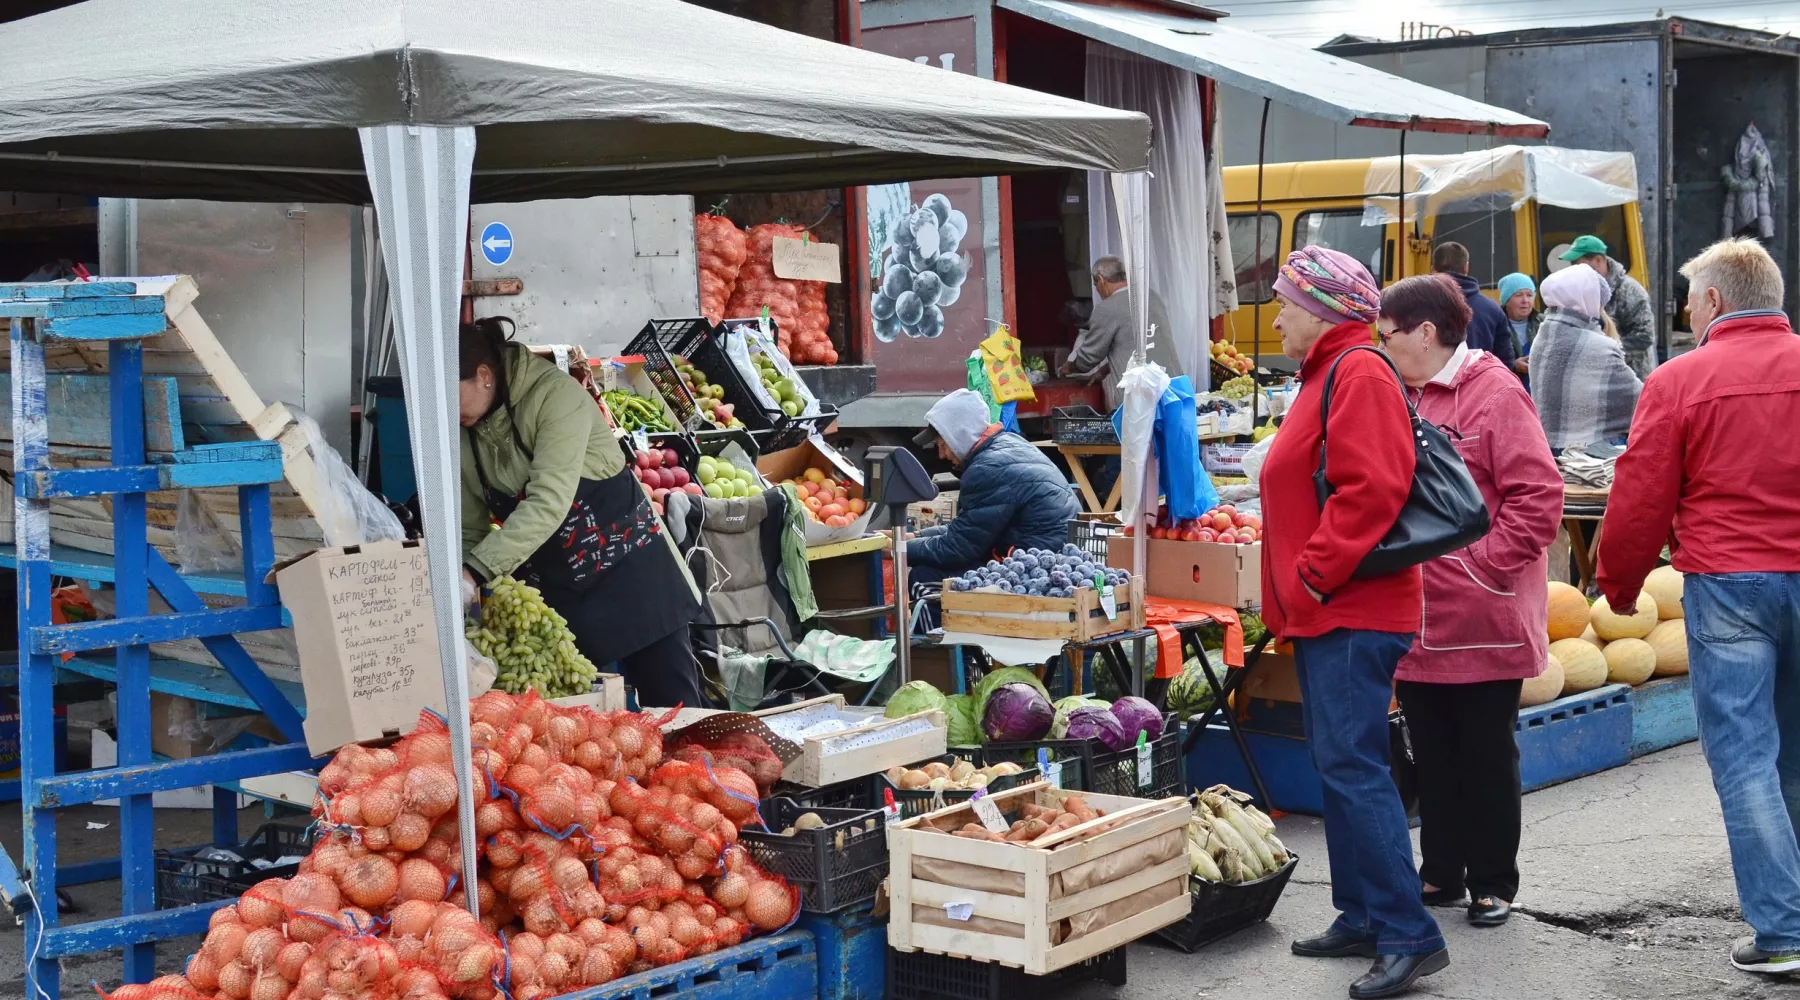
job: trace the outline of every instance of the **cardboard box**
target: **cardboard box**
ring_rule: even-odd
[[[626,709],[626,703],[623,678],[620,674],[603,672],[595,679],[600,687],[584,694],[548,699],[551,704],[567,708],[587,707],[597,712],[608,712]]]
[[[1206,443],[1202,447],[1202,459],[1205,472],[1237,476],[1243,475],[1242,459],[1255,445],[1249,444]]]
[[[915,530],[949,523],[956,515],[959,491],[952,490],[940,492],[934,500],[912,503],[907,506],[907,515],[909,522]]]
[[[680,431],[684,425],[682,418],[671,405],[667,396],[651,377],[642,356],[634,355],[590,362],[601,390],[624,389],[660,404],[664,418],[670,427]],[[619,425],[609,410],[607,414],[615,427]],[[691,401],[686,405],[691,414]]]
[[[444,711],[445,704],[425,548],[416,540],[321,549],[277,566],[273,573],[282,601],[292,616],[308,710],[304,725],[308,748],[315,754],[326,754],[348,743],[406,734],[415,727],[421,707]]]
[[[1146,539],[1147,569],[1145,575],[1147,593],[1153,596],[1195,601],[1235,608],[1259,608],[1261,599],[1261,542],[1245,545],[1179,541]],[[1129,565],[1131,538],[1115,536],[1108,541],[1108,563],[1114,565]]]
[[[756,469],[771,483],[801,478],[808,468],[819,468],[832,478],[844,483],[855,483],[860,490],[866,486],[859,468],[827,444],[821,436],[814,434],[797,447],[763,455],[756,463]],[[831,528],[809,518],[805,520],[806,542],[809,547],[860,538],[865,534],[874,511],[871,507],[848,526]]]
[[[151,746],[154,753],[176,760],[210,755],[225,749],[215,745],[221,737],[228,736],[227,745],[241,732],[252,733],[278,745],[288,742],[264,715],[224,715],[209,717],[203,704],[188,698],[152,691],[150,697]]]
[[[1301,703],[1301,697],[1295,661],[1291,654],[1275,652],[1271,649],[1264,652],[1260,657],[1255,668],[1247,676],[1242,690],[1244,697],[1294,703]]]

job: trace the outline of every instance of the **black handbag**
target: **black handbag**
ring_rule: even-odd
[[[1445,430],[1423,420],[1417,412],[1391,359],[1373,346],[1352,347],[1333,362],[1325,381],[1320,402],[1321,436],[1319,462],[1314,478],[1320,511],[1335,491],[1327,476],[1326,428],[1337,366],[1353,351],[1369,351],[1382,359],[1395,374],[1396,382],[1409,413],[1416,456],[1413,480],[1408,499],[1394,525],[1354,571],[1354,579],[1385,576],[1463,548],[1482,538],[1491,529],[1488,509],[1478,489]]]

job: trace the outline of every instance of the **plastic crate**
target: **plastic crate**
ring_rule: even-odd
[[[803,805],[790,798],[777,797],[762,804],[762,818],[768,830],[744,829],[738,836],[759,866],[786,879],[801,890],[803,911],[819,913],[832,913],[872,899],[889,871],[884,817],[878,809],[838,809]],[[792,825],[797,816],[814,811],[825,821],[825,825],[784,836],[777,832]]]
[[[891,792],[899,809],[901,819],[909,819],[940,808],[967,801],[974,796],[975,790],[957,790],[901,789],[889,781],[885,773],[878,773],[872,777],[875,783],[874,798],[878,806],[885,806],[885,795]],[[1039,772],[1035,766],[1026,766],[1019,774],[1002,776],[991,781],[987,787],[990,792],[1001,791],[1038,780]],[[953,753],[921,762],[917,766],[936,761],[953,765],[959,755]]]
[[[775,429],[778,419],[786,421],[786,415],[778,410],[772,412],[763,406],[745,380],[751,376],[740,371],[730,360],[722,346],[716,328],[709,328],[706,334],[687,350],[679,352],[712,382],[723,387],[724,401],[734,407],[734,415],[744,423],[744,429],[754,434],[765,433]]]
[[[703,317],[675,319],[652,319],[626,346],[623,353],[627,356],[637,355],[644,358],[645,373],[669,405],[679,425],[692,431],[702,424],[693,396],[687,389],[674,365],[673,355],[686,355],[697,347],[711,330],[711,326]]]
[[[1693,701],[1691,676],[1680,675],[1653,679],[1631,690],[1632,712],[1632,740],[1630,753],[1636,757],[1698,739],[1696,708]]]
[[[1633,705],[1630,687],[1614,684],[1519,711],[1515,734],[1519,751],[1522,790],[1531,791],[1625,764],[1630,760],[1633,735]]]
[[[764,809],[775,798],[785,797],[809,808],[840,808],[873,809],[881,806],[873,794],[872,781],[868,778],[858,778],[829,785],[813,787],[782,781],[773,787],[769,798],[764,800]]]
[[[254,859],[273,861],[285,856],[304,856],[310,851],[312,840],[306,827],[268,822],[259,828],[237,850],[245,861],[207,860],[194,857],[206,847],[158,850],[153,853],[156,874],[155,897],[157,908],[164,909],[234,898],[265,879],[287,877],[298,873],[299,862],[280,866],[258,867],[250,862]]]
[[[1250,882],[1237,884],[1209,882],[1190,877],[1191,913],[1184,920],[1155,932],[1154,937],[1187,953],[1268,919],[1289,881],[1299,859],[1290,853],[1289,860],[1279,871]]]
[[[1165,714],[1163,735],[1150,743],[1151,771],[1149,784],[1140,786],[1138,780],[1136,747],[1112,752],[1096,740],[1047,740],[1013,743],[989,743],[976,751],[982,765],[1011,760],[1026,766],[1038,764],[1038,750],[1045,750],[1050,760],[1062,763],[1061,788],[1140,798],[1156,799],[1185,794],[1186,783],[1183,769],[1181,728],[1176,715]]]
[[[1115,445],[1121,442],[1109,415],[1100,413],[1087,404],[1054,408],[1051,419],[1053,441],[1058,444],[1077,445]]]
[[[1121,946],[1046,976],[1031,976],[1020,969],[999,964],[920,951],[904,952],[889,948],[887,964],[887,997],[891,1000],[1017,1000],[1048,983],[1071,983],[1087,980],[1102,980],[1114,986],[1124,986],[1127,982],[1126,949]]]
[[[1067,527],[1068,542],[1077,546],[1090,561],[1102,565],[1107,564],[1109,540],[1123,532],[1123,525],[1110,520],[1078,517],[1070,520]]]

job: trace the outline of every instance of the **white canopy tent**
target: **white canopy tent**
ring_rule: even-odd
[[[671,0],[512,0],[502,13],[477,0],[288,0],[276,5],[214,0],[92,0],[0,27],[0,49],[35,57],[0,61],[0,189],[126,197],[374,203],[392,292],[458,781],[471,788],[467,714],[460,594],[459,444],[455,405],[456,335],[469,203],[605,194],[800,189],[916,178],[1020,173],[1036,169],[1141,170],[1149,157],[1148,119],[804,37]],[[465,798],[460,809],[464,871],[476,869],[473,806]],[[716,59],[718,40],[728,38],[738,58]]]

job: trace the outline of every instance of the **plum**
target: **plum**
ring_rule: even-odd
[[[935,224],[941,225],[949,219],[954,211],[950,200],[944,193],[934,193],[923,200],[920,207],[931,211],[935,217]]]
[[[872,295],[871,304],[871,315],[878,320],[890,318],[894,315],[894,303],[893,298],[889,296],[883,291],[878,291]]]
[[[881,286],[881,293],[891,299],[896,298],[903,292],[912,288],[913,271],[902,262],[890,261]]]
[[[896,296],[896,317],[904,327],[915,327],[925,315],[928,307],[917,294],[909,288]]]
[[[913,283],[912,290],[925,305],[935,305],[939,302],[943,289],[942,282],[934,271],[924,271],[916,274]]]

